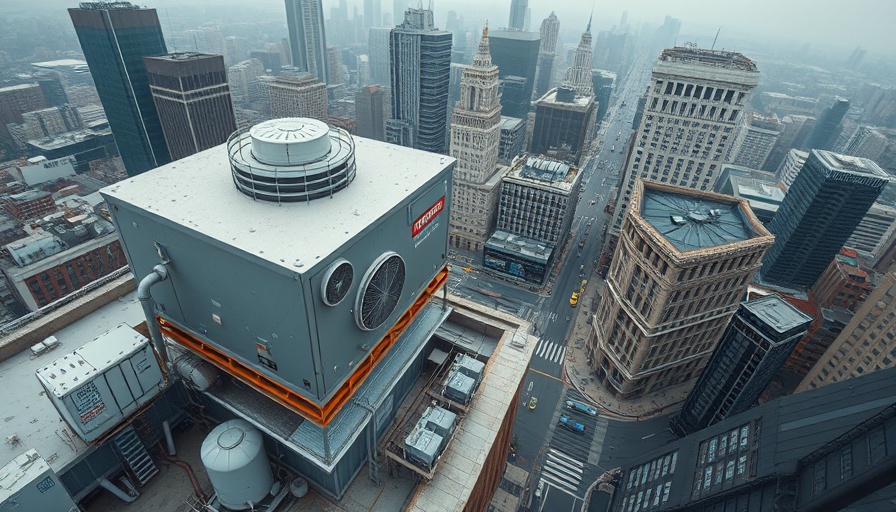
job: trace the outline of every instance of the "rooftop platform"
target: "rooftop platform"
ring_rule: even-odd
[[[784,333],[800,325],[810,323],[813,319],[775,294],[772,294],[752,301],[742,302],[743,307],[761,319],[767,325],[773,328],[780,333]]]
[[[680,187],[660,188],[646,181],[644,185],[639,214],[646,221],[677,249],[684,252],[708,248],[748,240],[760,236],[744,215],[742,202],[732,197],[725,201],[726,196],[688,191]]]
[[[40,355],[35,355],[27,349],[0,363],[0,389],[16,391],[4,393],[4,398],[0,403],[0,417],[4,418],[0,432],[4,439],[14,438],[18,440],[13,443],[7,442],[7,455],[11,458],[30,449],[37,450],[56,473],[62,473],[95,448],[80,440],[62,419],[38,381],[36,371],[115,327],[124,324],[134,327],[144,322],[143,311],[133,291],[98,309],[93,313],[67,326],[51,332],[60,342],[60,347]]]

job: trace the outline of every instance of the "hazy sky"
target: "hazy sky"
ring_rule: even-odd
[[[727,36],[748,34],[755,38],[808,42],[817,47],[835,47],[850,49],[860,46],[880,55],[896,57],[896,0],[860,0],[852,2],[836,0],[601,0],[594,2],[594,30],[604,30],[617,23],[623,11],[628,10],[630,22],[659,24],[667,14],[683,20],[682,34],[705,34],[710,40],[718,26],[722,28],[721,44]],[[455,10],[463,14],[470,26],[488,19],[492,27],[506,26],[511,0],[433,0],[437,24],[443,25],[448,11]],[[530,0],[529,5],[532,11],[532,28],[536,31],[541,21],[553,9],[561,20],[561,30],[584,29],[591,6],[587,0]],[[184,4],[211,7],[238,5],[240,9],[283,9],[283,0],[143,0],[135,3],[174,11]],[[64,13],[65,8],[77,5],[77,0],[38,0],[34,2],[22,2],[15,0],[0,0],[0,14],[23,14],[29,9]],[[330,8],[338,5],[338,0],[323,0],[325,13],[328,17]],[[383,11],[392,9],[392,0],[380,0]],[[349,7],[362,6],[362,0],[346,0]]]

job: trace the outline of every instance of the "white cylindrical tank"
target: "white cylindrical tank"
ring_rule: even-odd
[[[247,422],[240,419],[234,419],[221,424],[211,431],[203,442],[201,449],[201,459],[221,504],[230,510],[245,510],[250,508],[250,504],[257,504],[268,495],[273,483],[272,471],[264,449],[262,434]]]

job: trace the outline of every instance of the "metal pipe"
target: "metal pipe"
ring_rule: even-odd
[[[370,415],[370,421],[368,424],[367,442],[368,440],[368,468],[369,478],[374,482],[377,487],[381,486],[378,463],[376,460],[377,447],[376,420],[377,419],[376,410],[369,403],[369,398],[364,402],[356,398],[353,402],[367,410]]]
[[[105,478],[101,478],[99,481],[100,486],[107,490],[123,501],[127,503],[131,503],[136,500],[136,496],[131,496],[123,491],[114,484]]]
[[[169,362],[165,346],[164,339],[158,324],[150,290],[152,286],[168,278],[168,270],[165,264],[160,264],[153,267],[153,272],[149,274],[141,280],[137,288],[137,297],[141,303],[149,330],[152,342],[158,355],[162,360],[163,364],[167,367]]]
[[[162,424],[163,429],[167,444],[168,454],[172,456],[176,455],[176,449],[173,438],[169,423],[166,419]]]

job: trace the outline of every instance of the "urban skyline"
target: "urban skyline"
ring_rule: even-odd
[[[463,1],[279,0],[239,11],[217,3],[152,4],[89,2],[58,7],[63,16],[0,24],[0,332],[0,378],[17,384],[2,405],[10,457],[0,471],[21,473],[0,505],[30,499],[43,510],[117,511],[133,500],[150,509],[358,510],[659,511],[737,500],[763,512],[773,488],[780,510],[861,508],[896,512],[896,402],[896,90],[896,60],[850,28],[859,6],[840,16],[845,47],[834,49],[802,36],[805,23],[831,13],[825,4],[790,19],[789,31],[763,36],[778,18],[745,36],[742,17],[680,5],[612,10],[518,0],[467,6]],[[165,159],[134,158],[153,137],[165,143]],[[175,453],[192,471],[169,471]],[[249,463],[231,464],[239,450]]]

